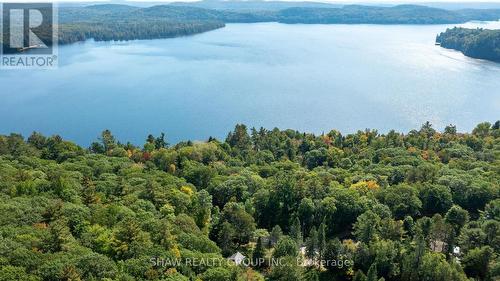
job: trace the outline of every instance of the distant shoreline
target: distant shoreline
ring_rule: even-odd
[[[437,44],[444,48],[456,50],[461,52],[466,56],[478,59],[483,59],[495,62],[500,63],[500,51],[497,46],[500,46],[500,30],[482,29],[471,29],[454,27],[456,28],[448,29],[437,36],[436,41]]]
[[[64,45],[93,39],[97,41],[124,41],[174,38],[202,33],[222,28],[228,23],[256,23],[273,22],[287,24],[346,24],[403,25],[427,25],[462,24],[472,21],[500,21],[500,9],[475,9],[447,10],[416,5],[400,5],[388,7],[374,6],[350,5],[339,7],[293,7],[276,10],[221,10],[187,6],[182,3],[174,3],[169,5],[160,5],[144,8],[134,6],[114,4],[105,4],[80,7],[60,7],[59,12],[59,44]]]

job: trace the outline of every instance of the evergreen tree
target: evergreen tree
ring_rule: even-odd
[[[377,271],[377,267],[376,263],[373,263],[370,267],[367,274],[367,281],[378,281]]]
[[[254,250],[252,258],[253,258],[253,264],[258,268],[264,267],[265,265],[265,260],[263,263],[263,261],[265,257],[265,249],[263,246],[262,240],[260,236],[257,240],[255,249]]]
[[[367,281],[367,276],[360,270],[358,270],[355,275],[353,279],[353,281]]]
[[[321,223],[318,231],[318,249],[320,261],[323,258],[325,250],[326,250],[326,225],[323,221],[323,223]]]
[[[302,245],[303,240],[300,221],[298,217],[296,217],[293,222],[293,223],[290,228],[290,237],[295,240],[296,244],[300,246]]]
[[[168,147],[168,144],[165,137],[165,133],[162,132],[159,137],[155,138],[154,142],[155,144],[155,148],[157,149],[164,148]]]
[[[270,246],[274,246],[283,235],[283,232],[280,226],[279,225],[275,225],[277,226],[274,226],[272,230],[271,230],[269,242],[270,244]]]
[[[315,260],[318,247],[318,233],[314,225],[311,229],[309,236],[306,241],[306,257],[312,260]]]
[[[105,130],[101,133],[101,137],[100,139],[104,147],[104,151],[107,152],[108,152],[116,147],[116,140],[114,136],[112,134],[110,130]]]
[[[317,269],[315,268],[309,268],[304,274],[304,281],[319,281],[319,274]]]

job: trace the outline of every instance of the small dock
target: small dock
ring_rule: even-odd
[[[39,44],[35,45],[29,46],[28,47],[20,48],[17,50],[20,52],[24,52],[28,50],[43,47]]]

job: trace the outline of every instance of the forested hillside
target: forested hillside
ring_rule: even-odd
[[[261,1],[257,0],[237,1],[219,1],[204,0],[200,1],[181,2],[183,1],[169,3],[170,5],[181,6],[189,6],[210,9],[240,11],[276,11],[288,8],[296,7],[313,8],[340,8],[345,5],[320,2],[306,1]]]
[[[500,30],[473,29],[459,28],[454,28],[452,29],[448,29],[437,36],[436,41],[438,43],[444,48],[453,49],[460,51],[467,56],[475,58],[484,59],[500,62]]]
[[[286,23],[348,23],[395,24],[432,24],[461,23],[473,20],[500,20],[500,9],[470,9],[453,11],[416,5],[401,5],[390,7],[386,7],[355,5],[347,5],[342,7],[328,6],[315,6],[303,7],[300,2],[295,6],[289,3],[281,9],[213,9],[191,6],[186,3],[180,3],[169,5],[160,5],[144,8],[121,5],[100,5],[72,8],[60,8],[60,22],[64,23],[77,21],[118,20],[141,20],[150,18],[167,20],[217,20],[225,22],[263,22],[274,21]],[[269,5],[273,5],[272,1]]]
[[[168,13],[161,9],[141,8],[124,5],[105,4],[84,7],[70,8],[62,8],[60,11],[59,43],[64,44],[91,39],[98,41],[123,40],[148,39],[168,38],[189,35],[208,31],[219,28],[224,27],[223,21],[214,17],[207,16],[203,13],[199,11],[204,9],[180,7]]]
[[[218,280],[412,280],[497,280],[500,276],[500,120],[493,124],[481,123],[470,133],[458,133],[453,125],[438,133],[429,123],[406,134],[393,131],[383,135],[369,129],[345,136],[334,130],[320,136],[289,130],[248,129],[240,124],[222,141],[211,138],[205,142],[184,142],[169,146],[165,135],[148,136],[143,147],[120,143],[107,130],[87,149],[56,136],[47,137],[35,132],[26,139],[16,133],[0,137],[0,280]],[[222,261],[238,251],[253,261],[263,261],[246,268]]]
[[[124,5],[107,4],[82,7],[67,7],[61,8],[59,13],[58,40],[58,44],[67,44],[92,39],[99,41],[150,39],[169,38],[195,34],[204,32],[224,27],[224,22],[216,17],[208,16],[202,12],[210,11],[208,10],[194,8],[180,7],[176,8],[172,11],[167,12],[158,7],[158,9],[141,8]],[[48,45],[52,44],[51,33],[47,31],[43,33],[37,31],[37,35]],[[7,41],[10,35],[6,32],[3,36]],[[0,44],[4,41],[0,38]]]
[[[107,4],[82,7],[61,7],[59,11],[59,43],[64,44],[93,39],[100,41],[168,38],[199,33],[223,27],[225,23],[244,23],[267,22],[296,23],[317,24],[315,23],[332,24],[436,24],[463,23],[472,20],[500,20],[500,10],[490,9],[477,10],[471,9],[453,11],[414,5],[402,5],[391,7],[384,7],[353,5],[338,7],[331,5],[315,3],[309,4],[298,2],[295,7],[290,2],[279,4],[272,2],[267,4],[247,3],[252,8],[246,9],[240,8],[242,4],[224,3],[229,8],[221,9],[206,9],[212,5],[201,2],[198,7],[184,6],[188,3],[177,3],[170,5],[160,5],[144,8],[125,5]],[[270,4],[270,9],[259,8]],[[45,42],[51,42],[42,36]],[[6,39],[10,35],[4,34]]]
[[[350,5],[339,9],[317,8],[292,8],[281,11],[279,17],[281,22],[290,23],[325,23],[329,24],[336,23],[346,23],[355,24],[359,23],[372,24],[436,24],[455,23],[464,21],[463,16],[457,12],[421,6],[409,5],[403,5],[392,7],[375,7],[354,5]]]
[[[97,41],[110,41],[115,40],[124,41],[128,40],[168,38],[190,35],[205,32],[226,26],[221,21],[183,21],[183,22],[159,20],[138,20],[133,22],[124,22],[120,21],[116,22],[107,21],[103,22],[88,22],[65,24],[60,26],[59,44],[66,44],[89,39],[93,39]]]
[[[124,40],[166,38],[199,33],[222,27],[227,23],[279,22],[286,23],[341,23],[354,24],[358,23],[381,24],[431,24],[462,23],[471,20],[496,20],[500,18],[500,10],[476,10],[472,9],[453,11],[414,5],[403,5],[391,7],[377,7],[354,5],[349,5],[342,7],[315,5],[306,6],[302,3],[297,3],[297,7],[290,7],[291,3],[279,7],[289,7],[282,9],[260,9],[255,8],[243,9],[238,5],[233,9],[209,9],[200,7],[211,7],[200,3],[199,7],[183,6],[187,3],[178,3],[173,5],[160,5],[144,8],[122,5],[96,5],[84,7],[69,7],[61,8],[59,18],[60,24],[60,42],[63,44],[92,38],[96,40]],[[230,2],[224,5],[232,6]],[[259,3],[259,7],[266,4]],[[267,3],[272,6],[276,3]]]

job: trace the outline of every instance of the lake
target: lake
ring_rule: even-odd
[[[239,122],[249,126],[298,130],[319,133],[335,129],[348,133],[367,128],[378,129],[381,133],[393,129],[406,132],[429,120],[439,131],[449,124],[455,124],[459,131],[470,131],[478,122],[500,120],[500,64],[468,58],[458,52],[444,49],[434,45],[436,35],[452,25],[290,25],[274,23],[228,24],[225,28],[193,36],[171,39],[119,42],[83,42],[59,48],[59,68],[55,70],[0,70],[1,97],[0,110],[0,134],[19,132],[26,136],[35,130],[48,135],[57,134],[85,146],[97,138],[103,129],[110,129],[120,141],[142,144],[149,133],[156,135],[164,131],[171,144],[185,139],[204,140],[211,136],[222,138]],[[461,25],[471,27],[500,28],[500,23],[477,23]]]

